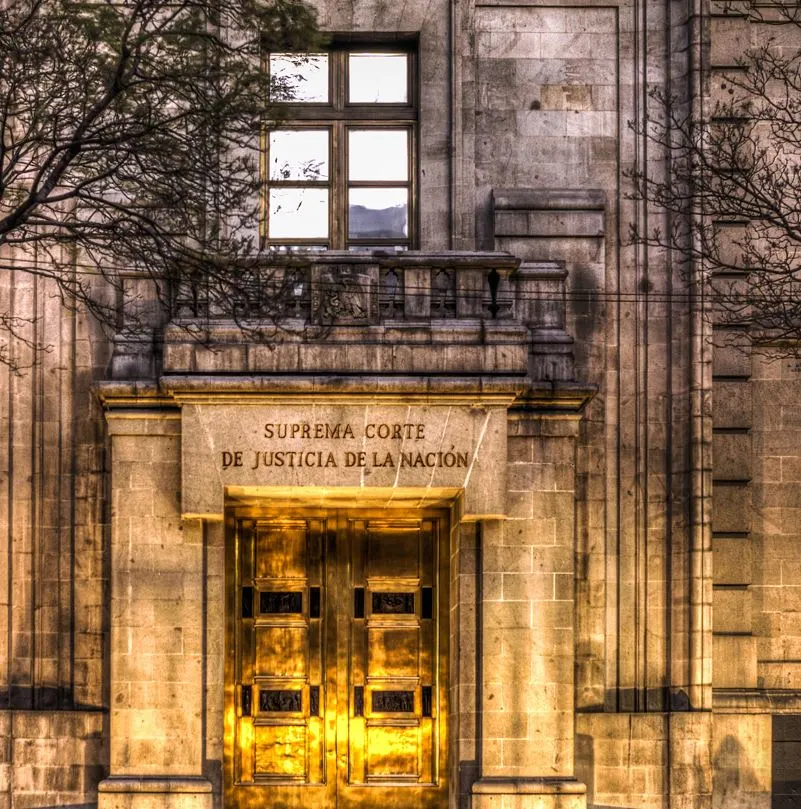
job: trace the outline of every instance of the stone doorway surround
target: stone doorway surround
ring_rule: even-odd
[[[573,743],[572,512],[572,456],[576,419],[538,419],[508,413],[506,402],[477,400],[439,405],[371,404],[185,404],[182,408],[108,409],[112,449],[112,664],[111,777],[101,784],[100,803],[106,809],[158,807],[207,808],[219,801],[223,727],[223,517],[225,502],[324,507],[447,507],[452,512],[450,773],[454,786],[450,804],[458,806],[460,783],[471,782],[474,807],[493,807],[582,806],[584,788],[572,778]],[[349,425],[353,438],[320,438],[314,450],[297,449],[292,438],[266,440],[263,425]],[[373,424],[406,425],[418,438],[365,439]],[[313,453],[302,467],[279,467],[264,452]],[[510,476],[540,476],[544,492],[528,490]],[[547,514],[534,515],[534,500],[549,504]],[[509,435],[517,461],[509,464]]]
[[[574,777],[574,530],[575,442],[582,408],[593,392],[572,379],[571,346],[554,293],[564,282],[564,271],[554,264],[520,267],[507,253],[392,258],[414,294],[385,311],[382,301],[362,307],[371,324],[334,327],[316,342],[301,337],[293,344],[255,353],[224,322],[210,337],[219,344],[210,352],[169,326],[165,333],[164,370],[157,382],[115,380],[98,386],[110,434],[112,515],[110,776],[100,786],[99,809],[216,809],[222,805],[224,601],[224,515],[227,501],[312,507],[447,508],[451,513],[449,809],[581,809],[586,803],[584,788]],[[433,319],[433,303],[419,293],[442,265],[453,273],[455,302],[448,321]],[[136,345],[124,343],[116,367],[137,369]],[[486,320],[485,307],[508,304],[506,319]],[[375,373],[374,359],[393,364],[390,373]],[[281,360],[281,374],[267,367]]]

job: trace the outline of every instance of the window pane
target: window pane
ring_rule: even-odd
[[[358,129],[351,128],[348,133],[349,141],[348,145],[349,177],[350,181],[406,181],[408,177],[408,130]]]
[[[268,238],[273,239],[307,239],[328,237],[328,190],[319,188],[272,188],[269,192],[269,215]]]
[[[324,54],[306,54],[278,53],[270,55],[270,73],[273,100],[288,102],[317,102],[327,103],[329,99],[329,71],[328,56]]]
[[[374,245],[360,244],[348,246],[348,251],[352,253],[378,251],[398,253],[408,251],[408,245],[386,244],[376,244]]]
[[[328,250],[328,245],[287,244],[289,245],[269,245],[269,250],[273,253],[282,254],[299,253],[306,254],[304,253],[322,252]]]
[[[324,181],[328,179],[329,135],[328,130],[281,130],[270,131],[269,140],[269,180],[291,180]]]
[[[407,56],[402,54],[360,53],[349,55],[349,94],[348,99],[350,103],[408,103],[408,87]]]
[[[404,188],[350,188],[349,193],[349,238],[405,238],[408,233],[408,190]]]

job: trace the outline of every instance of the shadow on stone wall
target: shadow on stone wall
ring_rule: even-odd
[[[98,783],[108,775],[108,714],[101,711],[57,711],[0,710],[0,754],[6,754],[8,790],[13,797],[13,805],[19,809],[46,809],[57,806],[78,809],[96,807]]]
[[[0,690],[0,710],[50,710],[103,711],[104,707],[99,705],[85,704],[75,701],[73,690],[69,688],[45,686],[14,685]]]
[[[742,747],[735,737],[727,735],[715,752],[713,760],[716,772],[715,783],[715,792],[719,795],[719,799],[726,805],[729,800],[738,797],[742,789],[742,775],[741,771],[742,763]]]
[[[614,806],[595,803],[594,787],[595,783],[595,767],[593,747],[593,738],[585,734],[577,734],[575,745],[576,773],[578,780],[586,785],[587,809],[638,809],[632,805],[619,804]]]
[[[202,770],[203,777],[207,779],[212,785],[212,798],[215,809],[221,809],[222,805],[223,785],[223,769],[221,760],[208,759],[204,759]]]
[[[756,772],[752,769],[748,753],[738,739],[732,735],[726,735],[713,752],[713,809],[768,809],[772,806],[777,806],[776,802],[772,803],[769,789],[759,790],[759,779]],[[787,806],[796,809],[801,804],[793,802]]]
[[[570,288],[574,293],[569,304],[570,313],[573,318],[574,338],[578,346],[589,344],[597,339],[597,331],[599,327],[598,309],[603,303],[603,298],[598,294],[600,290],[595,275],[586,267],[579,265],[572,270],[572,277],[570,281]]]
[[[577,778],[586,785],[586,796],[588,809],[594,805],[594,761],[593,738],[586,734],[577,733],[575,737],[575,770]]]
[[[651,807],[652,803],[643,804],[637,802],[632,786],[629,782],[629,768],[624,765],[617,766],[605,765],[602,772],[599,776],[601,785],[607,793],[615,793],[621,800],[613,804],[596,802],[595,788],[596,780],[596,765],[594,744],[596,740],[592,735],[578,733],[575,739],[575,770],[577,779],[586,785],[587,809],[641,809],[645,805]],[[619,744],[626,744],[626,739],[619,739]],[[614,777],[614,784],[605,780]],[[654,796],[648,795],[649,800]]]
[[[469,809],[471,802],[472,786],[479,778],[479,765],[477,760],[463,760],[459,762],[458,777],[459,800],[458,805],[459,809]]]

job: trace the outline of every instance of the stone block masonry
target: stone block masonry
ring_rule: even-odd
[[[108,773],[108,714],[98,711],[64,711],[58,712],[0,711],[0,808],[5,809],[31,809],[35,807],[54,806],[88,807],[97,804],[98,784]]]
[[[480,0],[476,3],[314,0],[323,30],[343,34],[340,43],[410,53],[410,169],[415,249],[295,252],[261,258],[254,284],[260,295],[275,271],[299,270],[287,332],[267,340],[191,291],[153,334],[107,338],[85,314],[62,307],[54,288],[8,260],[0,274],[0,313],[20,318],[24,338],[41,339],[54,349],[35,360],[22,342],[10,348],[29,370],[17,377],[0,367],[0,809],[238,809],[225,801],[231,711],[238,705],[225,645],[235,583],[226,567],[233,522],[288,508],[304,515],[339,510],[447,511],[450,522],[448,809],[764,809],[796,784],[798,735],[786,736],[801,710],[801,386],[798,363],[750,356],[743,333],[703,324],[679,261],[628,239],[629,224],[664,229],[664,212],[636,201],[630,172],[661,177],[668,162],[645,132],[658,113],[649,89],[724,97],[726,73],[763,28],[749,24],[739,4],[714,2],[700,14],[688,3]],[[310,290],[340,274],[370,281],[340,292],[367,312],[324,325]],[[148,282],[133,277],[125,304],[150,306]],[[364,129],[397,127],[396,110],[385,106]],[[321,127],[311,105],[299,127]],[[727,223],[733,259],[739,223]],[[252,300],[254,322],[268,311]]]

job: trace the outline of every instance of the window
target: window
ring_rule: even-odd
[[[274,93],[291,99],[282,103],[282,124],[266,133],[265,156],[265,211],[264,236],[268,246],[279,249],[352,249],[376,247],[407,249],[415,245],[415,194],[416,114],[414,53],[411,49],[342,47],[320,54],[270,53],[269,66]]]
[[[801,714],[777,714],[772,716],[772,760],[771,764],[772,784],[772,796],[771,805],[772,809],[797,809],[801,795]],[[730,760],[742,764],[742,751],[733,739],[728,750]]]

